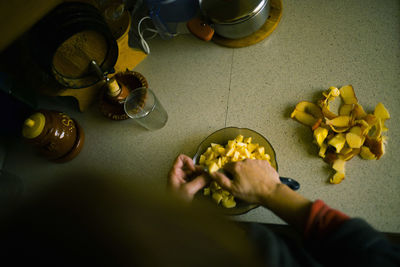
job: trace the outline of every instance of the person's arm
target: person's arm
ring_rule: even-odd
[[[228,164],[224,166],[225,171],[231,174],[233,179],[229,179],[226,175],[220,172],[216,172],[211,175],[220,185],[229,191],[235,196],[249,203],[256,203],[264,206],[274,212],[279,217],[302,232],[306,224],[312,203],[310,200],[299,194],[280,182],[279,176],[275,169],[266,161],[262,160],[245,160],[238,162]]]

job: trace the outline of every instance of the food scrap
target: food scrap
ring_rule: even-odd
[[[252,137],[245,137],[242,135],[238,135],[235,139],[231,140],[224,146],[213,143],[207,149],[199,158],[199,164],[208,168],[209,173],[215,172],[222,168],[227,163],[241,161],[245,159],[258,159],[270,161],[270,156],[265,153],[265,148],[256,143],[252,143]],[[207,196],[211,196],[213,200],[218,204],[216,205],[222,204],[223,207],[228,208],[232,208],[236,206],[236,202],[233,195],[226,190],[222,189],[218,182],[212,181],[209,187],[204,188],[203,194]]]
[[[377,104],[373,113],[369,114],[365,112],[363,108],[358,102],[354,89],[350,84],[339,88],[331,87],[326,91],[322,93],[323,97],[316,103],[305,101],[299,102],[291,114],[292,118],[305,125],[310,127],[313,132],[314,140],[319,148],[319,156],[335,170],[335,174],[329,179],[330,183],[337,184],[341,182],[345,177],[345,163],[358,154],[364,159],[369,160],[380,159],[385,152],[385,144],[388,137],[381,135],[389,129],[385,125],[385,121],[391,118],[388,111],[381,102]],[[330,109],[330,103],[335,100],[339,95],[342,101],[337,114]]]

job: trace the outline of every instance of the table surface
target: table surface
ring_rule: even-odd
[[[400,65],[400,5],[398,0],[372,1],[347,0],[322,2],[315,0],[300,1],[288,0],[283,2],[283,17],[275,32],[262,42],[246,48],[232,49],[201,41],[189,34],[182,34],[170,40],[152,39],[149,43],[152,53],[133,70],[143,74],[169,114],[169,120],[165,127],[156,131],[147,131],[130,120],[116,122],[103,117],[96,104],[82,114],[75,106],[62,107],[56,102],[46,108],[60,109],[76,119],[85,130],[86,138],[82,152],[71,162],[60,164],[51,163],[37,156],[31,148],[16,138],[10,142],[4,168],[17,175],[23,180],[26,192],[35,192],[47,184],[55,181],[57,176],[69,170],[92,169],[108,174],[126,177],[152,188],[165,188],[167,174],[175,157],[180,153],[194,155],[197,145],[212,132],[227,126],[248,127],[264,135],[275,148],[281,176],[296,178],[301,184],[300,193],[313,200],[322,199],[332,207],[339,209],[352,216],[364,218],[379,230],[390,232],[400,232],[400,156],[399,150],[400,114],[400,87],[399,83]],[[325,90],[331,86],[339,87],[348,83],[354,86],[359,103],[370,113],[378,102],[383,102],[393,117],[387,122],[389,139],[384,156],[378,161],[367,161],[357,157],[346,164],[346,178],[340,185],[332,185],[327,182],[333,171],[317,155],[317,148],[312,142],[312,134],[308,128],[292,120],[289,116],[296,103],[302,100],[314,100]],[[258,208],[235,218],[239,220],[272,223],[284,223],[267,209]]]

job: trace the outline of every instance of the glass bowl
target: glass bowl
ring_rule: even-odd
[[[266,138],[257,132],[253,130],[246,128],[231,127],[227,127],[216,131],[203,140],[198,147],[196,153],[193,158],[194,164],[199,164],[200,155],[204,153],[209,146],[213,143],[219,144],[225,146],[229,140],[235,139],[238,135],[242,135],[246,138],[247,137],[252,137],[252,143],[257,143],[265,148],[265,153],[270,155],[270,160],[271,164],[277,171],[278,169],[275,152],[272,146]],[[218,206],[224,214],[231,215],[238,215],[243,214],[259,206],[255,204],[250,204],[242,200],[235,198],[237,205],[233,208],[225,208],[219,205]],[[213,201],[211,197],[203,195],[203,190],[201,190],[197,193],[196,198],[205,199],[209,201]]]

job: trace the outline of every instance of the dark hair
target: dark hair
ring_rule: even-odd
[[[11,262],[15,266],[30,264],[45,266],[211,266],[256,266],[258,262],[253,248],[246,238],[243,231],[233,223],[208,206],[201,204],[185,205],[164,192],[157,192],[152,189],[137,185],[130,180],[107,177],[91,174],[71,174],[34,196],[27,198],[21,206],[9,214],[1,223],[1,243],[0,254],[3,262]]]

